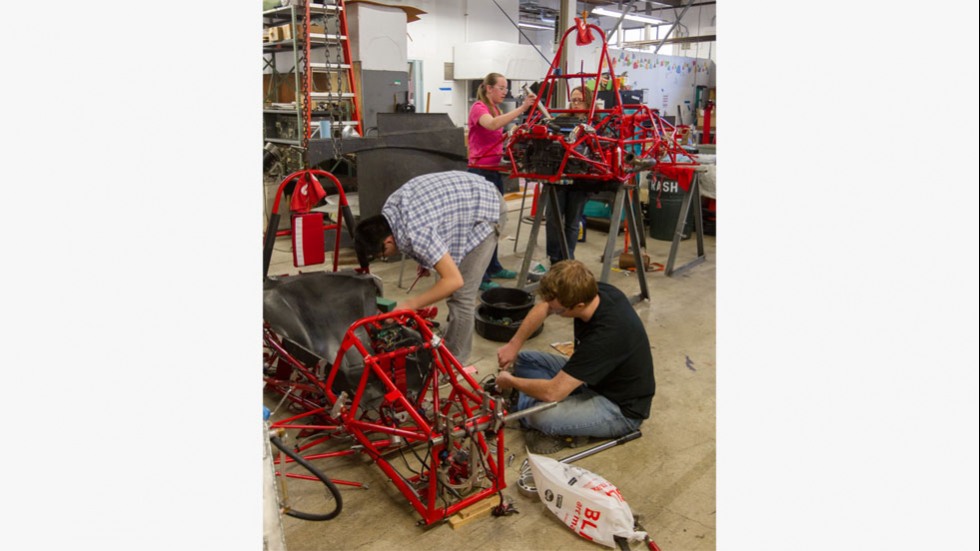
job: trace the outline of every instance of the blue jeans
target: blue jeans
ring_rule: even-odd
[[[618,405],[588,388],[583,384],[554,407],[524,417],[520,421],[525,428],[533,428],[550,435],[577,436],[590,436],[602,438],[612,438],[622,436],[639,428],[643,420],[628,418],[622,414]],[[560,355],[531,351],[519,353],[515,366],[514,376],[532,379],[552,379],[564,366],[568,360]],[[537,405],[539,401],[523,393],[519,393],[516,410],[519,411]]]
[[[546,253],[551,264],[566,259],[562,253],[560,242],[560,236],[564,236],[568,247],[569,255],[567,259],[574,259],[574,251],[578,238],[580,221],[589,196],[589,191],[568,189],[560,186],[556,186],[558,205],[552,205],[549,196],[548,207],[546,213]],[[563,219],[563,225],[559,226],[558,213]]]
[[[468,172],[482,176],[495,185],[502,196],[504,189],[502,174],[499,172],[474,168],[467,168]],[[483,277],[484,282],[490,281],[492,275],[503,269],[498,259],[497,248],[495,247],[489,264]]]

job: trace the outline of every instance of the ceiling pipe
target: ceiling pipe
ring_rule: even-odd
[[[625,17],[630,11],[632,7],[636,0],[630,0],[629,4],[624,8],[618,20],[609,32],[606,33],[607,43],[611,41],[613,36],[620,27]]]
[[[653,53],[656,55],[664,44],[665,44],[667,39],[680,22],[686,12],[691,6],[695,0],[688,0],[688,1],[681,13],[677,18],[673,25],[669,29],[662,40],[656,47]]]
[[[636,47],[645,46],[660,43],[674,44],[679,43],[688,43],[711,42],[716,41],[716,35],[712,34],[713,35],[704,35],[692,37],[687,37],[667,38],[656,40],[642,40],[626,42],[622,46]]]

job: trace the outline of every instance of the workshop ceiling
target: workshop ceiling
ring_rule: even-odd
[[[673,23],[689,3],[690,7],[705,6],[714,6],[717,2],[704,0],[660,0],[656,1],[642,0],[636,0],[631,3],[629,0],[578,0],[576,12],[580,13],[584,10],[591,13],[593,9],[601,7],[609,10],[621,12],[625,7],[630,6],[629,13],[637,15],[646,15]],[[561,0],[520,0],[519,8],[521,21],[528,23],[535,23],[554,24],[558,16]],[[605,29],[610,28],[618,22],[618,17],[599,16],[599,26]],[[644,27],[643,23],[633,21],[623,20],[623,28],[635,28]]]

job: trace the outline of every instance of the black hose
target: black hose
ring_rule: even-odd
[[[279,224],[280,215],[276,212],[271,214],[266,232],[263,250],[263,280],[268,277],[268,273],[271,261],[272,254],[276,238],[276,234]]]
[[[337,488],[329,478],[303,458],[291,450],[276,436],[270,436],[270,441],[279,449],[284,453],[317,477],[321,481],[325,484],[336,502],[336,507],[332,512],[325,514],[315,514],[292,510],[286,510],[285,514],[299,519],[313,521],[320,521],[331,520],[339,515],[342,510],[342,498]]]

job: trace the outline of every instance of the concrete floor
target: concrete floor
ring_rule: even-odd
[[[665,551],[716,549],[716,488],[715,237],[705,236],[706,262],[670,279],[661,272],[646,273],[651,299],[635,306],[650,335],[657,385],[650,418],[641,426],[643,437],[578,461],[576,465],[592,471],[616,485],[653,540]],[[367,460],[341,459],[327,470],[331,478],[347,478],[367,483],[369,490],[342,487],[344,511],[333,521],[312,522],[282,517],[286,546],[290,551],[338,549],[595,549],[603,547],[576,536],[538,500],[522,496],[515,485],[520,466],[526,457],[521,430],[507,428],[505,439],[508,452],[517,456],[507,470],[506,496],[513,501],[520,514],[497,518],[486,517],[455,529],[440,522],[426,529],[415,526],[419,517],[381,470]],[[513,251],[521,199],[509,198],[510,220],[497,249],[504,267],[519,270],[531,225],[523,222],[518,252]],[[396,300],[404,296],[415,277],[415,262],[407,261],[402,289],[398,285],[400,263],[374,263],[371,270],[383,279],[385,297]],[[573,321],[550,316],[542,333],[525,344],[525,350],[551,351],[551,342],[571,340]],[[576,256],[600,276],[607,233],[589,228],[586,242],[577,244]],[[471,362],[478,370],[477,380],[496,371],[496,350],[502,345],[476,335]],[[277,242],[270,274],[294,273],[287,240]],[[640,293],[637,275],[614,268],[608,280],[631,297]],[[652,261],[666,264],[671,243],[647,238],[647,251]],[[678,266],[695,257],[695,238],[681,242],[676,262]],[[544,233],[542,227],[533,259],[544,260]],[[279,399],[266,393],[264,402],[272,410]],[[432,280],[422,279],[413,292],[426,288]],[[581,448],[550,455],[559,460]],[[439,321],[445,321],[445,303],[439,303]],[[618,268],[618,253],[612,267]]]

